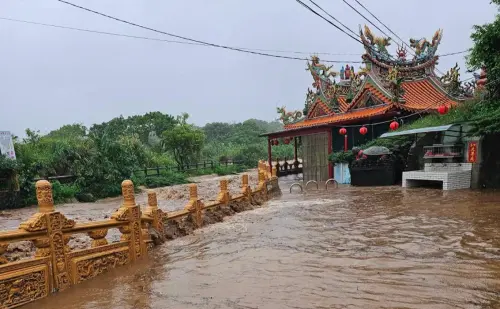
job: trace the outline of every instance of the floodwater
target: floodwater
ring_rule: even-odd
[[[205,227],[194,234],[165,243],[140,263],[121,268],[25,307],[38,309],[69,308],[87,309],[204,308],[468,308],[500,308],[500,193],[465,191],[445,192],[433,189],[373,188],[353,188],[345,187],[329,191],[310,192],[306,194],[288,194],[289,182],[281,184],[284,195],[279,199],[268,202],[265,207],[228,217],[225,222]]]

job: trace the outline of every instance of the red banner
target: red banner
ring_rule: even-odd
[[[468,145],[468,162],[471,163],[476,163],[477,159],[477,152],[478,142],[476,141],[470,141]]]

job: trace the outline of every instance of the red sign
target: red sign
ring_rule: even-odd
[[[470,141],[468,145],[468,162],[471,163],[476,163],[477,159],[477,152],[478,142],[476,141]]]

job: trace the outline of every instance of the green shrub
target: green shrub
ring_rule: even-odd
[[[160,176],[156,176],[146,177],[145,180],[145,184],[147,188],[155,188],[174,185],[188,183],[188,181],[186,175],[180,173],[168,172],[163,172]]]
[[[60,203],[67,202],[75,198],[77,193],[79,192],[79,187],[73,184],[62,184],[58,181],[53,181],[52,184],[53,198],[55,203]]]

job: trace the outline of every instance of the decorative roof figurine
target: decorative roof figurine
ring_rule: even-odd
[[[371,30],[365,25],[364,29],[366,38],[368,39],[373,49],[374,46],[376,50],[379,54],[385,55],[389,55],[389,53],[386,47],[390,45],[390,38],[386,37],[378,37],[372,34]]]
[[[281,107],[278,107],[277,110],[278,113],[281,114],[280,119],[285,125],[298,120],[302,117],[302,112],[298,111],[288,112],[286,112],[285,106]]]
[[[458,96],[462,94],[461,91],[461,84],[458,63],[456,63],[456,65],[449,70],[446,74],[441,77],[440,78],[440,79],[443,84],[443,86],[451,96]]]
[[[402,62],[406,62],[407,51],[405,47],[401,46],[400,46],[397,51],[397,56],[399,61],[400,59]]]
[[[424,38],[418,39],[410,38],[410,47],[415,48],[415,58],[417,61],[422,59],[426,59],[434,56],[434,55],[441,40],[442,36],[442,30],[440,29],[435,32],[431,43]]]
[[[349,66],[350,65],[346,65],[345,71],[344,75],[345,73],[345,79],[348,80],[351,78],[351,70]]]
[[[344,66],[343,65],[340,71],[340,79],[343,80],[345,79],[344,71],[345,72]]]
[[[392,94],[392,96],[391,100],[395,103],[400,103],[404,102],[403,96],[405,92],[402,86],[404,79],[400,76],[399,69],[396,65],[395,67],[391,68],[387,77],[387,81],[389,82],[389,88]]]

